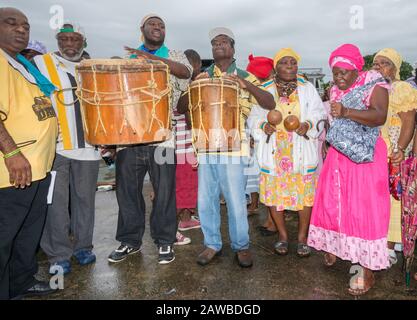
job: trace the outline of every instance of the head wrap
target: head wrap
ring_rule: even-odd
[[[251,54],[249,57],[249,63],[246,69],[249,72],[256,76],[257,78],[264,79],[268,78],[270,74],[274,67],[273,64],[273,60],[269,58],[260,56],[256,57],[255,57]]]
[[[375,55],[374,61],[377,56],[381,56],[389,59],[394,65],[396,69],[396,79],[400,80],[400,69],[403,61],[401,55],[394,49],[390,48],[386,48],[381,50]]]
[[[47,49],[45,45],[39,41],[35,40],[31,40],[33,41],[29,41],[28,45],[26,49],[29,50],[33,50],[37,52],[42,54],[46,54],[47,53]]]
[[[217,27],[209,31],[209,38],[211,42],[214,38],[215,38],[220,35],[224,35],[229,37],[230,38],[234,41],[235,39],[235,37],[233,33],[230,29],[223,27]]]
[[[329,59],[329,64],[331,68],[335,67],[339,67],[348,70],[355,70],[362,71],[365,62],[358,47],[354,45],[350,44],[344,44],[332,52]]]
[[[277,52],[273,60],[274,67],[277,65],[278,61],[285,57],[293,57],[297,62],[298,63],[300,62],[301,58],[292,48],[283,48]]]
[[[162,21],[164,21],[159,15],[152,13],[149,14],[143,17],[140,23],[140,27],[143,27],[145,25],[146,21],[152,18],[157,18],[161,20]]]
[[[60,33],[72,33],[70,32],[78,33],[84,38],[82,39],[86,39],[84,30],[80,25],[70,22],[65,22],[62,27],[57,29],[56,34],[57,35]],[[73,27],[70,27],[71,26]]]

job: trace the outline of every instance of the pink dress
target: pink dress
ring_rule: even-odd
[[[327,131],[323,130],[318,139],[319,140],[318,147],[319,161],[316,172],[317,176],[319,176],[322,168],[323,166],[323,162],[322,151],[323,143],[325,143],[326,137],[326,132]],[[324,105],[328,121],[330,121],[331,123],[332,118],[330,114],[330,101],[327,101],[323,102],[323,106]]]
[[[308,238],[308,245],[318,250],[322,250],[333,254],[342,259],[351,261],[371,270],[379,270],[389,268],[389,263],[387,245],[387,239],[390,211],[390,197],[388,185],[387,148],[383,138],[378,138],[375,149],[374,162],[370,163],[356,164],[332,147],[329,150],[320,175],[311,219]],[[344,92],[334,87],[331,93],[331,101],[337,101],[342,96],[354,88],[381,76],[374,72],[366,72],[361,74],[355,84],[349,89]],[[368,106],[372,89],[365,98]]]

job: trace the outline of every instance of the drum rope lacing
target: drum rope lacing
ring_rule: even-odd
[[[198,151],[196,145],[198,138],[196,131],[203,132],[207,141],[209,141],[209,137],[206,129],[203,122],[202,107],[201,109],[203,103],[201,93],[201,83],[199,80],[198,85],[198,101],[195,107],[192,103],[191,92],[191,86],[189,86],[188,91],[189,105],[190,117],[192,129],[192,143],[193,149],[195,154],[198,155]],[[237,90],[236,99],[236,106],[238,106],[236,109],[236,117],[238,129],[236,131],[234,139],[235,141],[240,133],[241,126],[240,121],[241,108],[239,108],[239,91],[240,89],[238,85],[229,85],[225,84],[223,78],[219,78],[221,87],[220,90],[220,101],[210,103],[211,106],[216,105],[220,105],[220,124],[223,125],[223,110],[224,106],[227,102],[224,99],[224,88],[231,88]],[[193,110],[194,110],[198,108],[199,127],[195,129],[194,123]],[[227,140],[225,129],[221,127],[225,140]],[[207,87],[207,84],[202,85]]]
[[[151,99],[134,101],[125,103],[113,103],[103,102],[103,105],[108,106],[124,106],[122,107],[152,102],[152,108],[151,113],[152,119],[149,124],[147,132],[150,132],[152,128],[154,121],[159,125],[160,129],[165,129],[164,122],[159,119],[156,114],[157,106],[164,97],[168,95],[168,102],[169,110],[171,110],[172,87],[169,80],[169,70],[167,65],[165,65],[165,70],[167,82],[167,88],[158,92],[155,91],[158,88],[156,80],[154,76],[154,65],[151,63],[151,78],[148,82],[147,86],[124,90],[121,67],[119,64],[117,67],[120,90],[119,91],[111,92],[98,91],[96,74],[97,72],[96,65],[92,65],[91,68],[93,74],[94,90],[90,90],[82,87],[80,79],[76,69],[76,77],[78,84],[77,96],[81,101],[96,107],[98,117],[94,133],[96,136],[100,124],[106,136],[107,132],[101,116],[100,107],[103,100],[110,100],[109,97],[118,95],[121,100],[123,100],[124,95],[138,91],[147,96],[151,97]],[[125,126],[129,125],[135,134],[137,133],[124,108],[123,113],[124,120],[119,133],[121,134]],[[83,122],[87,135],[89,134],[83,109],[81,107]],[[84,93],[94,94],[93,99],[84,97]],[[170,112],[168,112],[166,122],[170,127]],[[151,88],[151,92],[147,91]],[[100,99],[102,95],[104,99]]]

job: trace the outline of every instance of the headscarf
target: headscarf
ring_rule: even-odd
[[[274,67],[273,62],[273,60],[269,58],[260,56],[256,57],[255,57],[251,54],[248,59],[249,59],[249,63],[247,66],[246,70],[256,76],[257,78],[264,79],[268,78],[270,74]]]
[[[396,76],[395,76],[397,80],[400,80],[400,70],[402,63],[403,60],[401,55],[394,49],[390,48],[386,48],[381,50],[375,55],[374,62],[376,57],[381,56],[389,59],[394,65],[396,69]]]
[[[80,25],[70,22],[65,22],[62,26],[62,27],[57,29],[56,31],[56,35],[58,35],[60,33],[69,33],[71,32],[78,33],[84,38],[82,39],[86,39],[84,30]],[[70,25],[73,27],[63,27],[66,25]]]
[[[290,56],[288,57],[293,57],[297,62],[298,63],[300,62],[301,58],[292,48],[283,48],[277,52],[273,60],[274,66],[275,67],[278,61],[285,57]]]
[[[359,49],[359,48],[354,45],[350,44],[344,44],[332,52],[329,59],[329,64],[331,68],[335,67],[339,67],[348,70],[355,70],[362,71],[365,64],[365,62]]]
[[[39,41],[35,40],[31,40],[33,41],[29,41],[28,45],[26,49],[29,50],[33,50],[41,54],[45,54],[47,53],[47,49],[45,45]]]

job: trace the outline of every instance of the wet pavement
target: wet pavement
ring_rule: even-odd
[[[149,215],[151,208],[150,193],[151,187],[148,181],[143,188],[147,207],[146,231],[143,240],[142,252],[131,256],[117,264],[108,263],[107,257],[119,244],[115,239],[118,207],[114,191],[96,192],[96,220],[94,242],[94,251],[98,257],[96,263],[81,267],[72,261],[72,272],[65,277],[64,290],[43,299],[175,299],[230,299],[245,300],[270,299],[274,300],[293,299],[354,299],[347,292],[350,276],[350,263],[340,260],[331,268],[324,266],[322,254],[314,251],[310,258],[298,258],[295,253],[296,247],[297,219],[296,215],[291,216],[291,220],[287,222],[290,238],[290,253],[286,256],[279,256],[273,253],[273,246],[277,236],[262,237],[256,229],[266,216],[266,209],[261,207],[258,215],[249,216],[251,247],[254,258],[254,267],[245,270],[238,266],[230,246],[227,228],[226,206],[222,206],[222,218],[223,254],[207,266],[203,267],[196,264],[196,257],[202,249],[203,237],[200,229],[185,231],[184,234],[192,239],[192,243],[184,246],[175,246],[176,260],[167,265],[158,265],[157,260],[157,249],[149,234]],[[403,258],[399,258],[399,263],[389,270],[376,273],[376,285],[368,294],[360,299],[386,299],[390,300],[417,299],[417,281],[412,280],[410,292],[405,290],[404,274],[401,270]],[[39,277],[46,279],[48,266],[45,254],[39,253],[40,267]],[[415,266],[412,271],[417,271]]]

